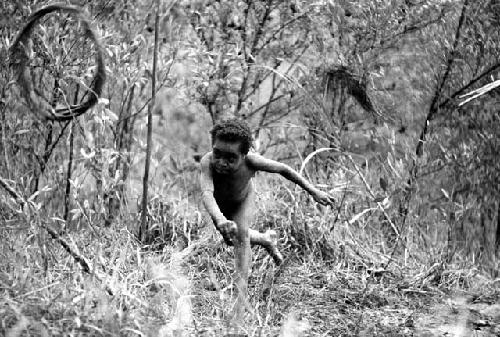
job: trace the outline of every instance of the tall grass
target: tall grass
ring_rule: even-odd
[[[199,205],[186,195],[165,199],[158,196],[150,202],[150,220],[157,236],[150,246],[142,246],[136,241],[137,217],[123,213],[120,220],[110,227],[94,227],[82,225],[78,230],[70,231],[63,237],[94,265],[95,270],[106,277],[101,280],[82,271],[80,266],[57,242],[50,239],[43,229],[14,215],[0,230],[2,238],[0,284],[3,295],[1,310],[1,333],[9,336],[38,335],[203,336],[220,336],[226,333],[243,331],[250,336],[294,336],[327,334],[353,336],[365,331],[383,335],[381,331],[404,332],[402,327],[388,323],[380,330],[380,322],[364,312],[380,310],[391,303],[397,303],[416,310],[434,296],[453,289],[465,289],[489,285],[490,292],[494,292],[493,281],[484,276],[473,263],[457,254],[453,261],[445,261],[445,233],[429,224],[429,230],[423,231],[425,219],[412,219],[400,234],[399,243],[396,247],[392,230],[384,223],[385,215],[372,203],[366,203],[367,213],[360,208],[360,198],[370,197],[361,179],[346,181],[347,173],[340,171],[322,183],[343,203],[336,208],[320,207],[308,195],[279,176],[262,174],[257,175],[257,215],[255,228],[262,230],[272,227],[278,231],[280,248],[286,258],[283,266],[277,268],[263,249],[254,248],[249,289],[249,298],[244,326],[234,327],[227,324],[233,303],[233,250],[225,245],[213,226],[199,211]],[[365,176],[366,183],[371,185],[375,177]],[[111,289],[112,296],[104,289]]]

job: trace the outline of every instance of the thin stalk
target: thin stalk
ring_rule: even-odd
[[[152,98],[151,103],[148,108],[147,140],[146,150],[145,167],[143,182],[142,208],[141,217],[141,225],[139,231],[139,239],[144,242],[148,228],[147,223],[147,212],[148,190],[149,170],[151,157],[152,137],[152,129],[153,125],[152,114],[153,107],[155,103],[156,83],[157,62],[158,54],[158,38],[159,16],[160,0],[156,0],[155,30],[153,60],[152,83]]]
[[[465,15],[468,4],[468,0],[465,0],[462,8],[461,13],[455,34],[455,37],[450,55],[447,61],[446,69],[436,90],[432,101],[430,109],[426,117],[423,128],[420,135],[418,143],[416,149],[416,155],[420,158],[423,154],[423,147],[427,133],[428,133],[428,127],[435,114],[438,113],[440,104],[438,104],[441,97],[444,86],[449,76],[455,61],[455,56],[458,46],[458,44],[461,38],[461,34],[465,19]]]
[[[72,176],[72,168],[74,153],[74,134],[75,128],[73,120],[70,121],[71,124],[69,132],[69,154],[67,170],[66,179],[65,193],[64,198],[64,219],[67,226],[69,218],[70,199],[71,189],[71,183],[70,183]],[[78,104],[78,97],[80,86],[78,85],[75,91],[73,102],[74,105]]]
[[[67,169],[66,179],[66,183],[64,199],[64,219],[66,224],[68,223],[69,217],[70,200],[71,188],[71,183],[70,183],[72,176],[72,167],[74,155],[74,133],[75,129],[73,121],[70,121],[71,125],[69,133],[70,133],[69,138],[70,136],[69,143],[70,141],[69,148],[69,155]]]

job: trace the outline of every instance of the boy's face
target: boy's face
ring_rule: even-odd
[[[216,138],[213,144],[212,149],[213,156],[212,157],[212,163],[214,168],[217,173],[222,174],[229,174],[233,173],[239,169],[244,160],[245,156],[240,150],[241,142],[239,141],[228,141]]]

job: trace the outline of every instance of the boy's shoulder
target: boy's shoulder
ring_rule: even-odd
[[[275,160],[269,159],[255,152],[247,154],[247,165],[251,167],[256,171],[263,171],[273,173],[281,173],[285,172],[288,168],[288,166]]]
[[[250,152],[247,154],[246,161],[247,165],[257,171],[262,170],[266,170],[266,168],[269,164],[275,162],[271,160],[266,158],[260,154],[256,152]]]
[[[258,153],[253,151],[249,151],[245,158],[246,163],[250,166],[251,166],[257,163],[257,164],[264,159],[264,157]]]

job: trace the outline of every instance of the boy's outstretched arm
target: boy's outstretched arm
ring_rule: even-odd
[[[301,187],[311,195],[315,200],[317,202],[323,205],[333,205],[335,201],[334,198],[327,193],[316,188],[300,174],[289,166],[285,164],[267,158],[255,153],[247,154],[247,157],[253,167],[257,170],[273,173],[278,173],[287,179],[293,182]]]
[[[213,221],[216,227],[224,234],[228,234],[228,238],[232,236],[234,230],[233,226],[233,222],[228,220],[223,214],[218,206],[214,196],[214,187],[212,175],[210,169],[210,154],[206,154],[200,161],[201,171],[199,180],[202,194],[202,200],[204,205],[206,209]]]

